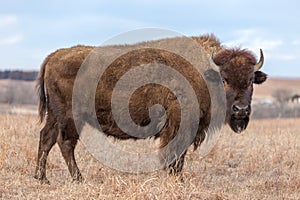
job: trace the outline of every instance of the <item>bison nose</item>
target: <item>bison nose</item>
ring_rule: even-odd
[[[232,108],[233,113],[240,116],[248,116],[250,115],[250,111],[251,111],[250,105],[244,106],[233,105]]]

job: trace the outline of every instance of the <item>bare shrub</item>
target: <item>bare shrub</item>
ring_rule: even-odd
[[[275,90],[272,94],[272,95],[278,102],[282,104],[287,102],[289,98],[292,93],[290,90],[284,89],[279,89]]]
[[[275,104],[257,104],[252,107],[253,112],[251,117],[254,119],[274,118],[295,118],[300,117],[300,105],[298,104],[289,104],[285,102],[281,103]]]

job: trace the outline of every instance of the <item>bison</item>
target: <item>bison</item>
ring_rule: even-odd
[[[293,103],[300,103],[300,95],[299,94],[295,94],[290,97],[290,101]]]
[[[70,48],[60,49],[49,55],[42,64],[37,82],[39,94],[39,115],[41,123],[45,120],[45,124],[40,133],[37,161],[37,165],[34,177],[44,183],[48,183],[46,176],[46,164],[48,153],[57,141],[73,180],[80,181],[82,177],[74,156],[74,151],[79,135],[74,123],[72,112],[72,92],[77,72],[84,61],[95,47],[89,46],[75,46]],[[162,49],[146,48],[132,51],[123,55],[111,63],[105,72],[97,87],[95,98],[95,108],[98,121],[105,135],[120,139],[139,139],[122,131],[116,124],[111,113],[111,101],[112,91],[117,81],[133,66],[137,66],[147,63],[160,63],[174,68],[186,77],[193,87],[199,102],[199,121],[196,135],[193,139],[192,143],[196,149],[203,141],[211,119],[211,103],[208,88],[202,76],[196,76],[195,70],[191,64],[182,58]],[[258,62],[252,52],[244,49],[224,47],[214,35],[206,35],[197,37],[190,37],[203,48],[207,55],[211,54],[211,59],[218,67],[223,82],[224,90],[226,94],[226,122],[234,132],[239,133],[247,128],[251,111],[251,101],[253,90],[253,84],[262,84],[268,76],[260,70],[264,61],[263,53],[260,49],[260,58]],[[167,118],[163,127],[154,137],[160,139],[160,149],[169,143],[175,136],[180,122],[180,106],[173,93],[166,88],[159,85],[152,84],[138,88],[131,97],[129,106],[132,119],[137,125],[144,126],[150,123],[148,108],[155,104],[161,104],[165,109]],[[182,170],[186,150],[169,165],[170,172],[177,174]],[[213,47],[214,52],[210,53]]]

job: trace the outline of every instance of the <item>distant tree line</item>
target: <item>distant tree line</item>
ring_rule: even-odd
[[[38,100],[35,85],[36,85],[34,81],[14,80],[9,80],[5,82],[3,82],[0,86],[0,103],[16,105],[29,104],[36,105]]]
[[[266,104],[256,104],[252,106],[253,110],[252,118],[260,119],[265,118],[293,118],[300,117],[300,105],[297,99],[294,103],[291,99],[293,97],[299,96],[298,95],[286,89],[277,89],[272,93],[272,97],[276,100],[274,102]],[[295,95],[290,95],[293,94]]]
[[[12,70],[6,70],[4,71],[0,71],[0,79],[6,79],[17,80],[32,81],[36,79],[38,75],[38,71],[26,71],[16,70],[10,71]]]

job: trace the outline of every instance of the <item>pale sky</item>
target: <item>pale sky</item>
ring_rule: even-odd
[[[188,36],[195,36],[213,32],[222,43],[231,47],[235,46],[252,50],[258,57],[260,47],[264,50],[266,63],[262,69],[272,77],[283,77],[300,78],[300,1],[296,0],[285,1],[281,0],[246,0],[212,0],[208,1],[200,0],[149,0],[145,1],[131,0],[122,1],[106,0],[65,1],[59,0],[46,0],[42,1],[24,0],[1,1],[0,12],[0,70],[10,69],[37,70],[46,56],[53,51],[60,48],[73,46],[78,44],[93,45],[97,46],[114,36],[124,32],[136,29],[152,27],[173,30]]]

